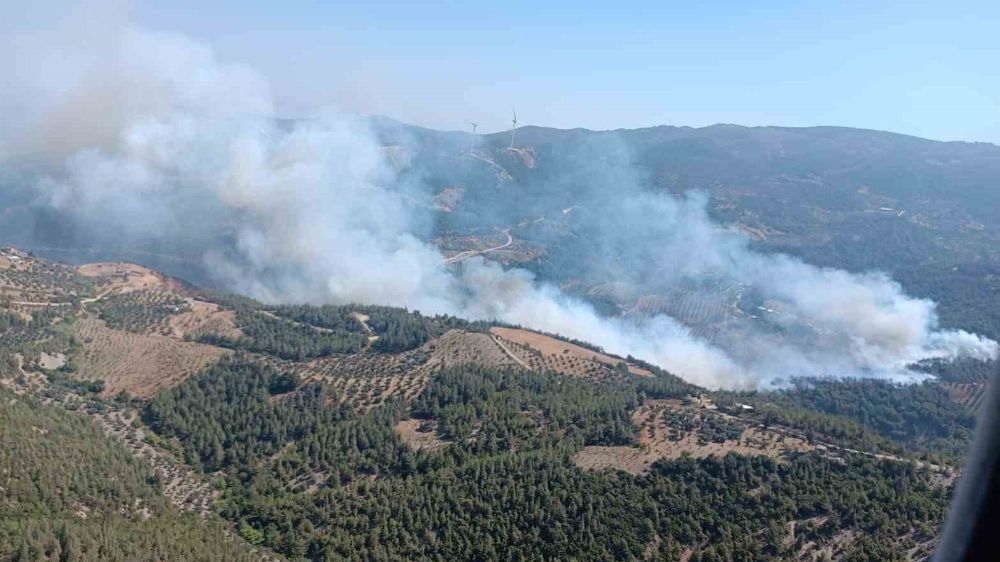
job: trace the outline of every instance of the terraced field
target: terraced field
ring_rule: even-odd
[[[6,388],[17,394],[29,394],[40,398],[45,405],[58,405],[72,411],[85,413],[101,425],[106,434],[121,442],[133,455],[147,463],[161,481],[163,493],[172,504],[181,509],[208,516],[212,513],[212,505],[219,492],[213,489],[206,480],[176,458],[172,452],[151,445],[147,438],[148,430],[135,423],[137,414],[111,401],[102,402],[97,408],[92,397],[79,395],[62,387],[50,384],[39,372],[25,372],[23,377],[0,378],[0,388]]]
[[[732,295],[720,294],[707,294],[702,292],[677,290],[668,295],[644,295],[635,300],[625,313],[626,318],[642,319],[658,315],[668,315],[690,328],[694,336],[712,341],[729,325],[735,310]]]
[[[410,400],[416,397],[423,389],[429,379],[431,372],[426,366],[428,355],[420,349],[396,355],[366,355],[316,360],[305,365],[299,372],[306,380],[320,380],[334,390],[334,395],[339,395],[339,402],[354,405],[360,410],[367,411],[394,397]]]
[[[79,320],[74,327],[74,335],[82,347],[72,358],[77,367],[76,377],[89,380],[97,379],[105,382],[104,395],[114,395],[123,390],[133,396],[147,398],[159,391],[176,385],[189,376],[232,352],[217,347],[178,340],[169,336],[139,334],[108,328],[104,321],[92,317]]]
[[[164,496],[178,508],[207,516],[213,513],[213,502],[220,495],[219,491],[212,488],[205,478],[180,461],[170,452],[154,447],[147,442],[147,430],[133,424],[137,415],[133,412],[126,412],[116,408],[97,410],[91,415],[101,424],[107,434],[121,441],[135,457],[143,460],[149,464],[160,480]]]
[[[627,314],[631,315],[648,316],[653,316],[661,314],[669,314],[673,306],[671,302],[667,297],[660,295],[645,295],[638,298]]]
[[[47,302],[66,302],[75,297],[84,297],[93,293],[94,285],[91,280],[81,275],[72,267],[54,262],[38,259],[26,253],[8,248],[0,250],[0,295],[14,301]]]
[[[982,408],[988,386],[986,380],[981,382],[959,383],[943,383],[951,400],[964,406],[977,415]]]
[[[606,283],[604,284],[596,285],[592,287],[587,291],[587,295],[591,297],[600,298],[620,300],[630,298],[634,289],[625,283]]]
[[[0,308],[0,348],[13,349],[38,340],[44,336],[42,327],[52,321],[50,308],[35,311],[35,316],[22,309],[12,308],[8,309]]]
[[[515,365],[514,361],[486,334],[456,330],[452,330],[418,348],[410,351],[394,354],[367,352],[345,357],[327,357],[299,364],[281,362],[284,368],[293,370],[304,380],[320,380],[340,394],[339,402],[353,404],[362,411],[367,411],[394,397],[409,401],[419,395],[435,372],[443,368],[462,364]]]
[[[493,336],[498,339],[503,348],[511,352],[523,366],[535,370],[550,371],[570,376],[587,378],[598,381],[625,376],[618,366],[626,362],[621,359],[546,335],[521,329],[494,327],[490,331]],[[637,376],[652,376],[651,372],[636,365],[626,364],[627,372]]]
[[[190,298],[184,300],[184,307],[181,312],[171,315],[168,321],[170,334],[175,337],[197,339],[199,335],[208,334],[214,334],[233,339],[237,339],[245,336],[237,326],[234,311],[223,309],[219,305]]]
[[[114,293],[91,305],[90,309],[98,313],[99,317],[111,328],[142,334],[159,334],[172,335],[171,316],[188,311],[187,302],[171,292],[157,289],[141,289],[136,291]]]

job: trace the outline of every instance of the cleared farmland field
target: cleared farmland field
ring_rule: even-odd
[[[231,352],[214,346],[178,340],[169,336],[140,334],[108,328],[103,320],[95,318],[85,318],[76,323],[73,334],[82,347],[72,358],[76,366],[76,376],[82,379],[97,379],[105,382],[104,395],[109,396],[124,390],[133,396],[147,398],[160,391],[180,383],[189,376]]]
[[[168,320],[170,334],[181,339],[189,335],[191,339],[197,340],[200,334],[216,334],[228,338],[237,339],[245,335],[236,327],[234,311],[224,309],[216,304],[202,301],[192,298],[186,298],[183,312],[172,315]]]
[[[632,414],[632,421],[639,429],[636,439],[638,446],[585,446],[574,455],[574,463],[586,470],[621,470],[634,474],[644,474],[655,461],[662,459],[675,459],[687,454],[696,458],[712,456],[722,457],[729,453],[749,455],[765,455],[780,459],[786,455],[812,450],[816,447],[798,436],[790,435],[777,430],[763,429],[745,421],[725,415],[710,409],[684,405],[679,400],[648,400]]]
[[[424,388],[432,370],[426,366],[430,355],[426,350],[419,349],[398,354],[388,355],[366,354],[340,358],[327,358],[311,361],[296,369],[304,379],[321,381],[334,390],[333,395],[339,396],[339,403],[351,404],[362,410],[369,410],[393,397],[399,397],[405,400],[415,398]]]
[[[617,367],[624,360],[549,336],[528,330],[499,327],[491,328],[491,333],[528,368],[543,371],[550,371],[570,376],[587,378],[598,381],[614,378],[620,378],[625,375]],[[636,365],[628,364],[627,369],[629,373],[639,376],[652,376],[649,371]]]
[[[168,291],[146,289],[112,294],[90,306],[110,328],[143,334],[159,333],[165,335],[172,334],[170,320],[171,316],[188,310],[186,301]]]
[[[366,352],[346,357],[331,357],[318,359],[301,364],[282,362],[282,368],[295,370],[304,380],[320,380],[339,393],[339,402],[354,405],[361,410],[369,410],[393,397],[408,401],[414,399],[421,393],[432,376],[442,368],[465,364],[500,366],[516,366],[516,362],[487,334],[454,329],[416,349],[395,354]]]
[[[5,295],[16,299],[43,302],[65,302],[74,297],[84,297],[94,292],[94,285],[91,280],[81,275],[72,267],[35,258],[29,254],[9,249],[5,249],[0,252],[0,295]]]

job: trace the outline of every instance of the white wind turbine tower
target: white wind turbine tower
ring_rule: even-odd
[[[470,141],[470,145],[469,152],[471,154],[474,148],[476,139],[476,132],[478,124],[470,121],[472,128],[472,137]]]
[[[516,111],[512,106],[512,113],[513,117],[512,122],[511,139],[510,148],[514,148],[514,143],[517,125],[518,121],[517,122]]]

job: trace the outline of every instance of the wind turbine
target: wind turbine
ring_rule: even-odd
[[[471,154],[474,148],[475,144],[476,136],[475,137],[478,124],[470,121],[472,128],[472,137],[470,141],[470,145],[469,152]]]
[[[518,123],[515,110],[512,106],[512,113],[513,117],[512,122],[511,139],[510,148],[514,148],[514,143],[516,131],[517,123]]]

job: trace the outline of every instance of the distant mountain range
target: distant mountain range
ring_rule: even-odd
[[[880,131],[835,127],[788,128],[717,125],[701,128],[663,126],[615,131],[565,130],[528,126],[518,128],[514,150],[507,131],[473,138],[469,133],[432,131],[377,117],[372,121],[383,143],[407,154],[403,171],[421,179],[436,195],[445,193],[451,201],[438,224],[439,231],[471,232],[490,224],[503,229],[544,215],[550,220],[582,200],[600,200],[621,190],[622,177],[646,190],[679,194],[695,190],[709,194],[708,210],[714,220],[746,232],[755,248],[797,255],[814,264],[856,271],[884,270],[901,282],[908,293],[938,301],[943,323],[1000,337],[1000,307],[995,306],[1000,287],[1000,146],[988,143],[940,142]],[[521,237],[547,246],[545,258],[556,262],[554,267],[536,266],[549,273],[573,271],[560,256],[579,256],[571,240],[552,233],[520,231]]]
[[[456,251],[467,249],[456,239],[468,235],[499,236],[503,229],[511,229],[516,242],[510,253],[491,256],[529,268],[552,281],[569,282],[579,276],[580,244],[587,234],[569,220],[581,202],[600,203],[627,188],[679,194],[696,190],[708,194],[708,212],[717,222],[746,232],[756,249],[794,254],[814,264],[856,271],[886,270],[911,294],[936,300],[943,323],[1000,339],[1000,307],[995,306],[1000,287],[1000,146],[986,143],[940,142],[880,131],[835,127],[788,128],[717,125],[700,128],[664,126],[617,131],[564,130],[530,126],[519,127],[512,150],[509,131],[479,136],[463,132],[443,132],[409,125],[383,117],[372,117],[370,122],[400,178],[423,186],[427,198],[419,203],[434,209],[434,219],[423,234]],[[35,205],[30,190],[10,188],[0,195],[0,241],[35,249],[39,254],[75,262],[114,259],[137,261],[205,285],[211,281],[201,270],[199,248],[163,247],[135,240],[113,247],[90,244],[88,235],[50,210]]]

